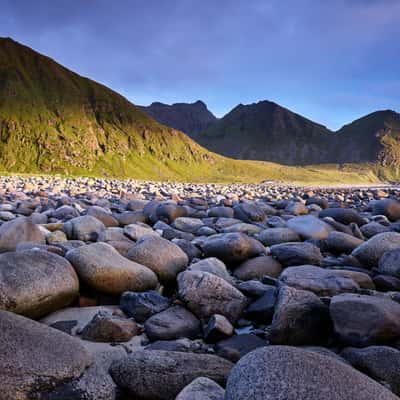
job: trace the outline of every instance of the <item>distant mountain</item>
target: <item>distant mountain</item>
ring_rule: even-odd
[[[328,159],[330,155],[330,148],[329,144],[332,140],[332,133],[324,126],[307,119],[273,102],[267,101],[261,101],[255,104],[245,105],[240,104],[222,118],[200,133],[196,138],[199,143],[213,151],[231,157],[239,159],[266,160],[290,165],[311,164],[316,161],[316,154],[320,159]]]
[[[200,144],[213,151],[233,158],[268,161],[289,165],[302,165],[334,163],[374,163],[382,166],[400,168],[400,115],[394,111],[388,110],[374,112],[351,123],[334,132],[319,124],[274,103],[269,101],[262,101],[248,105],[239,105],[223,117],[198,134],[195,138]]]
[[[154,102],[149,106],[140,106],[141,109],[161,124],[166,125],[179,130],[194,138],[198,135],[197,134],[205,129],[217,120],[217,119],[208,109],[204,102],[199,100],[193,103],[177,103],[170,105],[158,102]]]
[[[344,126],[335,133],[336,145],[335,158],[341,163],[354,163],[367,162],[378,163],[383,166],[389,167],[396,167],[400,166],[400,114],[391,110],[384,110],[371,113]]]

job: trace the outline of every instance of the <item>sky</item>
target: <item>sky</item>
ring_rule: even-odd
[[[221,117],[239,103],[246,104],[268,99],[334,129],[373,111],[385,109],[400,110],[400,0],[104,0],[0,0],[0,36],[12,38],[50,57],[78,73],[100,82],[119,92],[136,104],[147,105],[154,101],[166,103],[204,101],[215,115]]]

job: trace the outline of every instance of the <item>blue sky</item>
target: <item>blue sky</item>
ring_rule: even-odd
[[[274,101],[333,129],[375,110],[390,108],[400,112],[400,0],[145,0],[47,0],[1,0],[0,36],[9,36],[45,54],[78,73],[103,83],[124,95],[134,103],[146,105],[154,101],[170,103],[203,100],[217,116],[221,116],[240,103],[246,104],[265,99]]]

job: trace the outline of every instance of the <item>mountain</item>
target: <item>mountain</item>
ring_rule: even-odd
[[[393,167],[397,168],[400,164],[400,114],[391,110],[384,110],[371,113],[344,126],[335,133],[337,158],[338,162],[345,163],[343,162],[352,163],[369,162],[378,163],[385,167]]]
[[[202,145],[211,150],[224,155],[238,159],[261,160],[275,162],[288,165],[301,165],[341,163],[372,163],[385,167],[396,168],[400,167],[400,114],[391,110],[377,111],[346,125],[336,132],[331,131],[324,126],[310,120],[270,101],[263,101],[248,105],[240,104],[222,118],[218,120],[196,136],[196,140]]]
[[[33,172],[38,171],[68,173],[96,173],[104,175],[112,175],[168,177],[171,172],[185,168],[190,164],[197,164],[207,162],[215,157],[181,132],[162,125],[152,119],[122,96],[102,85],[68,70],[51,59],[36,52],[8,38],[1,38],[0,43],[0,165],[2,169],[21,172]]]
[[[270,101],[262,101],[254,104],[246,105],[240,104],[222,118],[203,131],[196,137],[198,142],[207,148],[223,155],[239,159],[266,160],[290,165],[307,164],[312,164],[315,158],[315,154],[319,154],[323,157],[328,157],[330,152],[328,144],[331,140],[331,132],[325,127],[290,111]]]
[[[141,106],[140,108],[150,116],[160,123],[179,130],[189,135],[190,137],[195,138],[197,134],[205,129],[217,120],[217,119],[208,109],[205,103],[199,100],[193,103],[177,103],[170,105],[158,102],[154,102],[149,106]]]

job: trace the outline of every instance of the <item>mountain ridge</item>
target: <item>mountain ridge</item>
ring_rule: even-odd
[[[160,123],[179,130],[189,135],[194,139],[196,135],[216,121],[217,119],[208,109],[205,103],[200,100],[198,100],[192,103],[179,103],[167,104],[159,102],[154,102],[147,106],[140,106],[138,107]]]
[[[245,159],[275,162],[287,165],[301,165],[342,163],[362,163],[367,162],[380,163],[384,166],[393,166],[398,167],[400,163],[400,151],[397,138],[400,127],[400,114],[390,109],[374,111],[351,122],[334,131],[321,124],[268,100],[263,100],[249,104],[239,104],[221,118],[215,120],[210,125],[200,132],[186,131],[186,133],[199,143],[210,150],[223,155],[237,159]],[[157,120],[158,116],[155,109],[151,115]],[[168,124],[168,118],[164,115],[164,123]],[[186,116],[181,115],[182,120]]]

